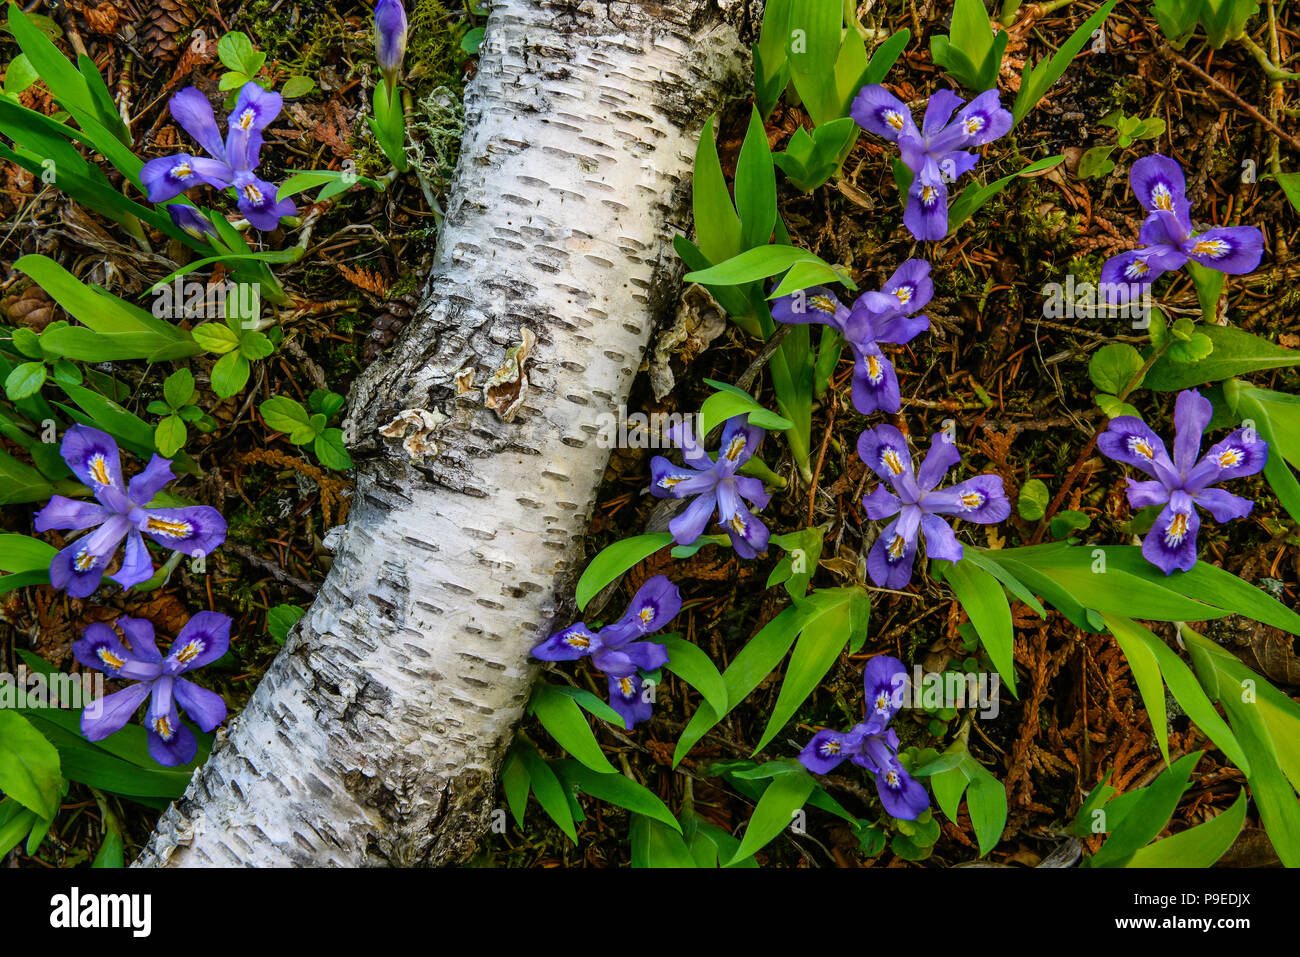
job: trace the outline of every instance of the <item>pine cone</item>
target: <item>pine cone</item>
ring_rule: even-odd
[[[38,332],[42,331],[55,317],[55,304],[49,295],[36,283],[30,282],[11,292],[0,301],[0,312],[8,322],[15,326],[26,327]]]
[[[374,362],[393,342],[406,326],[413,309],[411,300],[406,296],[383,303],[383,311],[373,321],[363,347],[363,358],[366,363]]]
[[[122,12],[112,0],[105,0],[94,7],[87,3],[83,6],[81,11],[90,31],[103,36],[114,36],[122,19]]]
[[[179,55],[179,35],[189,30],[196,20],[196,11],[187,0],[150,0],[148,12],[144,19],[144,24],[139,33],[143,50],[160,61],[168,64]]]

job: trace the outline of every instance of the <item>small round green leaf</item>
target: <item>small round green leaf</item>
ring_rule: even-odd
[[[178,410],[184,406],[192,403],[195,395],[195,387],[193,373],[187,368],[181,368],[166,378],[163,389],[165,401],[174,409]]]
[[[259,407],[259,411],[267,426],[275,431],[285,433],[293,444],[302,445],[316,438],[317,430],[309,415],[302,405],[294,399],[282,396],[276,396],[262,402]]]
[[[43,362],[36,361],[21,364],[14,368],[7,377],[4,384],[5,393],[11,401],[20,401],[36,394],[44,384],[47,376],[47,369]]]
[[[287,604],[281,604],[273,607],[268,611],[267,633],[279,644],[283,645],[291,628],[305,613],[305,609],[300,607]]]
[[[1029,521],[1036,521],[1042,519],[1050,499],[1049,492],[1044,482],[1038,479],[1030,479],[1021,488],[1017,506],[1018,512],[1021,517]]]
[[[1095,353],[1089,365],[1089,374],[1094,384],[1100,391],[1116,395],[1128,385],[1145,362],[1136,348],[1127,344],[1117,343],[1104,346]]]
[[[269,356],[275,351],[275,346],[264,333],[254,330],[245,331],[241,339],[239,347],[242,355],[251,360],[259,360]]]
[[[160,421],[155,431],[155,445],[159,454],[167,458],[173,457],[184,445],[187,437],[186,423],[178,416],[173,414],[165,417]]]
[[[228,398],[239,393],[247,382],[251,369],[248,359],[236,352],[228,352],[214,364],[211,374],[211,384],[216,395],[221,398]]]
[[[207,322],[196,326],[191,333],[196,343],[207,352],[223,355],[229,353],[239,347],[241,341],[239,335],[223,323]]]
[[[286,99],[292,99],[302,97],[313,91],[316,85],[312,78],[304,75],[295,75],[286,80],[281,89],[282,96]]]
[[[346,449],[342,430],[338,428],[326,428],[315,439],[313,447],[317,457],[324,466],[335,471],[341,471],[352,467],[353,463]]]
[[[44,354],[40,344],[39,336],[29,328],[18,327],[13,330],[12,338],[15,349],[25,357],[33,359],[42,359]]]

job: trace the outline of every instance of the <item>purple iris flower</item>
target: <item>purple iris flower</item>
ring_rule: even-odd
[[[900,708],[908,673],[900,660],[888,656],[879,656],[870,661],[864,671],[867,718],[848,732],[824,730],[817,733],[799,755],[800,762],[809,770],[817,774],[827,774],[846,759],[874,773],[880,798],[887,812],[897,819],[915,820],[929,807],[929,800],[925,788],[909,775],[897,759],[898,737],[887,725]]]
[[[593,664],[608,676],[611,707],[622,716],[628,730],[650,717],[651,707],[639,671],[652,671],[669,662],[666,646],[643,640],[649,635],[662,629],[681,609],[680,591],[666,576],[657,575],[645,582],[633,598],[624,615],[617,621],[593,633],[582,621],[556,632],[531,650],[534,658],[549,661],[567,661],[590,656]]]
[[[852,383],[852,397],[855,408],[864,415],[879,411],[895,413],[901,410],[901,394],[895,369],[880,349],[880,343],[905,344],[929,328],[928,316],[916,313],[931,301],[934,289],[929,263],[920,259],[909,259],[901,265],[879,291],[864,292],[849,310],[825,287],[816,287],[777,299],[772,308],[773,319],[785,323],[821,323],[838,330],[851,348],[856,363]]]
[[[1268,460],[1268,444],[1249,428],[1238,429],[1198,459],[1202,437],[1212,417],[1212,404],[1193,389],[1182,391],[1176,399],[1174,453],[1172,462],[1161,439],[1138,417],[1116,416],[1098,439],[1098,448],[1109,458],[1132,466],[1153,477],[1153,481],[1128,481],[1128,500],[1133,509],[1154,505],[1164,506],[1142,545],[1143,555],[1168,575],[1176,569],[1190,571],[1197,561],[1196,537],[1201,524],[1195,506],[1201,506],[1220,524],[1250,514],[1254,502],[1211,486],[1226,480],[1258,473]]]
[[[84,665],[98,669],[114,679],[135,679],[136,683],[100,699],[97,707],[83,710],[80,727],[90,741],[100,741],[124,727],[147,697],[150,701],[146,721],[149,754],[160,764],[172,766],[190,763],[196,755],[197,742],[193,733],[180,721],[178,706],[206,733],[226,719],[227,709],[223,698],[181,676],[220,658],[228,649],[231,618],[217,612],[201,612],[191,617],[176,637],[165,659],[157,650],[152,623],[146,620],[123,617],[116,621],[124,636],[121,640],[107,624],[90,624],[73,646],[74,657]]]
[[[289,199],[276,202],[277,187],[254,175],[262,142],[262,132],[279,113],[282,103],[281,95],[250,81],[242,89],[234,109],[227,119],[228,133],[223,145],[212,108],[205,96],[196,87],[186,87],[172,96],[169,107],[173,117],[213,158],[196,157],[185,152],[153,160],[143,166],[140,176],[151,202],[165,202],[202,183],[221,189],[235,187],[240,211],[255,228],[265,231],[275,229],[282,217],[296,215],[296,205]]]
[[[769,496],[760,479],[736,474],[738,470],[753,455],[765,434],[763,428],[747,425],[747,414],[729,418],[724,426],[716,461],[700,447],[689,427],[675,427],[671,434],[683,452],[684,465],[679,467],[663,456],[656,456],[651,463],[652,478],[651,493],[658,497],[684,498],[694,496],[695,500],[669,523],[669,529],[678,545],[693,544],[704,531],[715,511],[738,556],[749,559],[766,550],[770,535],[769,530],[745,505],[746,500],[759,511],[768,504]]]
[[[390,93],[394,90],[405,54],[408,28],[407,17],[401,0],[379,0],[374,9],[376,58],[381,72],[384,76]]]
[[[978,95],[953,118],[952,114],[964,101],[952,90],[939,90],[930,97],[921,129],[917,130],[908,107],[878,84],[863,87],[853,102],[850,114],[860,126],[899,145],[902,159],[913,175],[903,222],[917,240],[942,240],[948,232],[948,184],[972,169],[978,161],[978,155],[966,148],[984,145],[1005,135],[1013,126],[1012,114],[1000,106],[999,94],[996,89]]]
[[[1184,175],[1178,163],[1168,157],[1157,154],[1138,160],[1130,171],[1130,185],[1139,201],[1149,214],[1140,231],[1139,240],[1144,247],[1111,257],[1102,267],[1100,284],[1108,302],[1122,304],[1165,272],[1179,269],[1190,260],[1210,269],[1229,274],[1249,273],[1256,268],[1263,254],[1263,235],[1256,227],[1216,227],[1194,235],[1189,202],[1186,197]]]
[[[125,484],[117,443],[104,432],[78,424],[67,429],[59,452],[76,477],[88,486],[99,504],[55,495],[35,517],[36,531],[95,529],[62,549],[53,559],[49,570],[50,582],[73,597],[84,598],[96,590],[123,537],[128,539],[120,571],[110,577],[127,589],[148,580],[153,574],[153,563],[142,535],[168,548],[195,557],[207,554],[224,541],[228,525],[216,509],[204,505],[174,508],[147,508],[148,503],[175,477],[168,461],[155,454],[145,469]]]
[[[924,532],[928,558],[957,562],[963,558],[964,548],[942,516],[955,516],[974,523],[991,524],[1005,520],[1011,511],[1000,476],[989,474],[980,475],[939,491],[935,488],[950,468],[961,460],[960,454],[945,432],[936,433],[920,470],[914,476],[911,456],[902,432],[890,425],[880,425],[859,435],[858,455],[893,491],[882,484],[863,498],[863,505],[872,521],[898,515],[877,538],[868,555],[868,570],[873,581],[878,587],[901,588],[909,582],[918,546],[918,532]]]

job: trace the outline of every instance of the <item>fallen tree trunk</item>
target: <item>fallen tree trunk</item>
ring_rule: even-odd
[[[328,537],[337,557],[318,597],[183,797],[166,811],[138,865],[438,864],[466,858],[490,820],[498,768],[537,674],[528,650],[550,630],[579,568],[581,542],[609,452],[595,440],[603,419],[624,401],[657,317],[675,301],[678,271],[670,237],[684,227],[694,141],[707,115],[748,86],[748,59],[735,27],[705,0],[622,3],[592,0],[500,0],[493,5],[476,75],[466,90],[466,130],[436,259],[418,314],[389,354],[366,371],[353,389],[346,432],[358,463],[354,501],[347,523]]]

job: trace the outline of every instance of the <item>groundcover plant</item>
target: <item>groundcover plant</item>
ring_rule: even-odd
[[[558,26],[535,0],[230,4],[7,6],[0,99],[0,857],[21,867],[189,863],[455,863],[709,868],[771,866],[1182,867],[1300,865],[1300,481],[1300,332],[1292,250],[1300,223],[1300,153],[1291,48],[1300,13],[1273,0],[914,4],[771,0],[735,17],[702,0],[671,0],[618,26],[618,42]],[[265,716],[277,708],[298,737],[258,743]],[[221,842],[233,819],[267,838]]]

